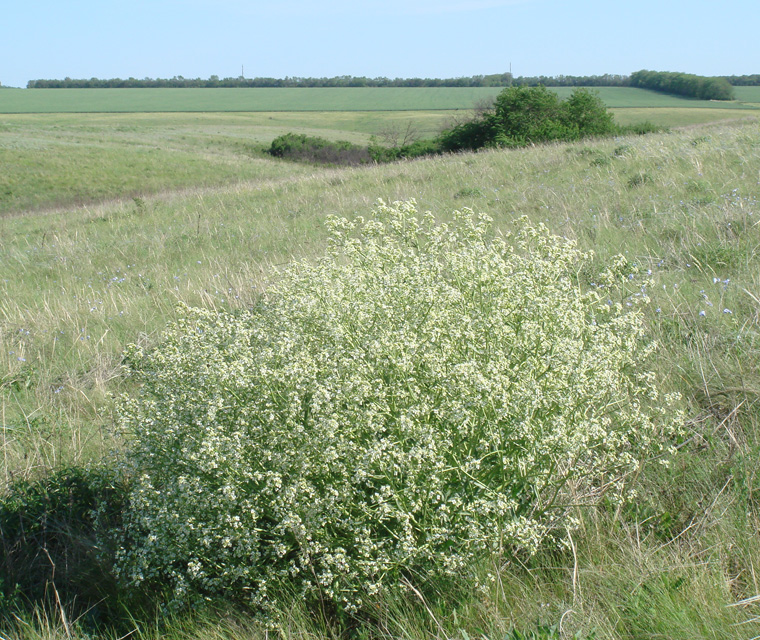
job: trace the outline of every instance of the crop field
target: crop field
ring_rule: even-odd
[[[760,105],[748,104],[739,104],[741,100],[729,102],[699,100],[670,95],[644,89],[625,87],[601,87],[596,89],[604,103],[610,108],[680,108],[715,109],[756,108]],[[572,87],[550,88],[564,98],[568,97],[572,92]],[[750,98],[757,96],[755,91],[745,93]],[[753,100],[745,100],[743,102],[756,102]],[[752,86],[747,89],[756,89]]]
[[[754,111],[746,109],[682,107],[630,107],[609,109],[614,115],[616,121],[622,125],[628,125],[646,121],[667,128],[678,128],[718,122],[756,120],[760,118],[760,111]]]
[[[754,86],[740,86],[734,88],[737,101],[756,105],[760,105],[760,87]]]
[[[198,112],[347,111],[434,110],[468,109],[478,100],[496,95],[499,90],[488,88],[272,88],[252,89],[221,88],[217,89],[100,89],[12,90],[0,92],[0,112],[17,112],[21,113],[44,112]]]
[[[6,89],[0,91],[0,113],[66,113],[197,112],[390,111],[470,109],[476,102],[496,96],[501,88],[277,88],[243,89],[226,88],[210,89],[38,89],[34,90]],[[757,87],[738,88],[739,101],[727,104],[714,101],[691,100],[635,88],[601,87],[597,91],[609,108],[695,108],[706,109],[742,108],[751,109],[760,107]],[[572,88],[553,88],[563,99],[572,92]]]

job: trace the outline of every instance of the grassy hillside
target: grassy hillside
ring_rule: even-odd
[[[283,176],[309,175],[311,168],[289,164],[274,164],[262,152],[276,136],[292,132],[367,145],[373,135],[386,144],[393,140],[401,141],[408,131],[421,138],[432,137],[454,122],[468,116],[469,111],[394,111],[379,112],[345,111],[304,112],[300,111],[236,113],[170,113],[12,114],[0,115],[0,215],[34,209],[51,209],[75,205],[89,205],[119,198],[132,198],[181,189],[192,190],[261,181]],[[616,120],[625,126],[647,120],[663,126],[686,126],[719,121],[752,118],[753,111],[733,109],[622,107],[613,110]],[[37,90],[45,96],[60,90]]]
[[[92,203],[110,199],[138,197],[168,190],[199,188],[265,180],[286,175],[305,175],[312,171],[308,168],[265,160],[262,151],[277,136],[290,131],[337,140],[347,140],[366,145],[374,133],[386,138],[402,134],[411,126],[419,137],[434,136],[456,112],[395,111],[370,114],[363,112],[285,113],[111,114],[45,114],[0,116],[0,213]]]
[[[579,514],[585,524],[572,549],[492,568],[498,580],[484,592],[465,584],[428,599],[410,591],[408,599],[379,603],[375,625],[352,631],[361,637],[561,638],[751,638],[760,635],[760,579],[760,478],[756,473],[760,448],[760,124],[715,125],[665,134],[446,157],[367,168],[339,170],[285,166],[260,159],[230,187],[171,193],[86,208],[0,218],[0,418],[4,484],[45,475],[50,469],[97,459],[120,443],[113,429],[112,394],[126,389],[119,364],[126,343],[153,344],[180,302],[214,308],[249,306],[281,266],[295,257],[316,257],[324,251],[325,216],[365,214],[378,197],[390,201],[415,198],[420,208],[446,220],[454,209],[468,207],[491,214],[501,229],[523,214],[596,253],[586,279],[608,258],[620,252],[651,274],[646,321],[650,336],[661,344],[655,365],[661,389],[680,391],[688,418],[677,458],[670,467],[650,466],[639,477],[635,504]],[[269,633],[240,614],[202,613],[177,619],[160,633],[178,638],[263,638]],[[3,637],[61,637],[89,633],[85,617],[72,627],[54,612],[4,623]],[[288,603],[283,637],[322,637],[349,633]],[[209,135],[209,159],[217,152],[234,136],[220,129]],[[67,145],[65,126],[55,147],[52,121],[44,143],[57,154]],[[160,632],[148,623],[141,632],[147,638]],[[93,141],[106,134],[93,124]],[[80,171],[76,156],[71,157],[72,171]]]

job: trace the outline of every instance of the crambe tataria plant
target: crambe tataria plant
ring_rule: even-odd
[[[368,218],[328,220],[332,238],[325,258],[292,264],[257,306],[246,313],[188,309],[151,352],[133,347],[127,356],[142,392],[121,402],[121,419],[131,438],[129,457],[133,486],[118,563],[119,574],[130,584],[171,584],[176,605],[209,595],[226,594],[260,604],[282,582],[353,613],[366,598],[406,581],[466,574],[484,556],[535,552],[543,544],[561,544],[576,522],[578,507],[596,504],[603,495],[624,499],[627,481],[647,458],[664,453],[680,419],[644,365],[651,351],[637,307],[610,303],[616,277],[626,281],[627,266],[621,259],[611,265],[602,298],[596,289],[585,290],[575,277],[588,257],[544,228],[519,220],[513,234],[495,234],[488,216],[456,211],[451,224],[438,224],[431,214],[418,214],[414,202],[379,203]]]

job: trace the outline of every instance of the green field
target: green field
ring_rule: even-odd
[[[269,115],[13,116],[0,118],[4,169],[24,159],[30,179],[22,191],[32,207],[34,185],[55,178],[47,197],[54,199],[97,178],[99,166],[109,166],[108,203],[0,217],[0,431],[2,492],[21,479],[40,479],[53,470],[103,459],[122,445],[114,420],[114,394],[134,391],[124,376],[122,352],[127,343],[153,346],[182,303],[213,309],[246,308],[257,303],[262,289],[290,260],[324,255],[327,215],[366,215],[378,197],[390,201],[414,198],[440,220],[450,220],[452,210],[470,207],[493,216],[497,229],[508,231],[522,214],[595,253],[576,275],[587,284],[612,256],[623,254],[651,279],[642,311],[648,337],[660,344],[651,365],[661,392],[679,391],[686,418],[671,464],[647,464],[635,478],[636,500],[624,505],[609,503],[576,512],[581,526],[570,545],[529,558],[484,558],[482,586],[455,582],[372,603],[372,615],[354,626],[286,600],[277,603],[285,622],[275,631],[220,603],[217,609],[188,611],[163,621],[117,602],[124,627],[104,631],[93,623],[113,594],[88,573],[69,572],[56,546],[40,547],[29,532],[29,560],[15,574],[25,581],[32,568],[49,581],[55,560],[55,595],[71,596],[71,576],[99,595],[93,612],[59,607],[13,610],[17,615],[0,616],[0,636],[14,640],[122,638],[129,633],[142,640],[355,638],[427,640],[431,638],[529,640],[749,639],[760,635],[760,479],[757,462],[760,452],[760,123],[719,124],[658,134],[441,157],[362,168],[336,169],[293,165],[247,156],[235,146],[262,141],[281,126],[320,128],[296,114],[261,135]],[[371,122],[336,113],[320,121],[331,135],[346,127],[359,140],[371,133]],[[131,200],[135,187],[155,174],[164,192]],[[65,544],[72,522],[48,520],[50,540]],[[94,543],[83,534],[73,542],[92,553]],[[223,182],[210,187],[203,175]],[[226,162],[232,184],[224,184]]]
[[[754,105],[760,104],[760,87],[754,86],[740,86],[734,88],[737,101],[747,103],[756,104]]]
[[[760,99],[760,92],[754,91],[755,87],[747,87],[753,91],[745,92],[746,97],[733,101],[725,102],[693,99],[680,97],[643,89],[623,87],[601,87],[597,89],[601,98],[609,108],[680,108],[715,109],[760,108]],[[563,98],[567,97],[573,92],[573,88],[551,88]]]
[[[650,122],[659,126],[670,128],[679,128],[726,121],[757,120],[760,116],[760,112],[746,109],[730,108],[683,108],[661,107],[657,108],[639,107],[632,107],[628,108],[616,108],[610,109],[614,115],[616,122],[622,125],[630,125],[646,121]]]
[[[477,101],[493,97],[500,92],[500,88],[442,88],[321,88],[201,89],[7,89],[0,91],[0,113],[193,112],[358,111],[454,110],[471,108]],[[601,87],[597,91],[609,108],[760,108],[757,87],[738,88],[739,102],[726,103],[686,99],[634,88]],[[556,92],[565,97],[572,93],[572,88],[555,88]]]
[[[477,100],[498,94],[499,89],[461,88],[274,88],[252,89],[221,88],[217,89],[112,89],[10,90],[0,92],[0,112],[12,113],[109,112],[211,112],[342,111],[434,110],[469,109]]]

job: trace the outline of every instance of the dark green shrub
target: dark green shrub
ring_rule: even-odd
[[[270,155],[281,158],[295,161],[334,165],[357,165],[369,163],[372,159],[367,149],[346,141],[332,141],[318,137],[307,136],[303,134],[288,133],[274,139],[268,151]]]
[[[562,102],[560,117],[563,121],[568,132],[573,132],[576,138],[611,135],[616,132],[616,126],[612,115],[598,96],[587,89],[582,88],[574,90],[571,96]]]
[[[85,610],[98,605],[102,611],[104,605],[98,604],[116,587],[111,572],[114,553],[108,541],[112,531],[119,526],[127,492],[125,485],[114,470],[104,466],[65,468],[46,478],[31,482],[16,482],[0,500],[0,602],[43,602],[52,599],[55,591],[63,604]]]
[[[374,161],[379,163],[390,162],[402,159],[410,159],[425,156],[440,154],[443,150],[439,142],[434,139],[427,139],[425,140],[419,140],[409,144],[396,147],[388,147],[378,144],[371,144],[368,150],[371,157]]]
[[[442,150],[448,152],[471,151],[495,145],[495,142],[499,132],[499,127],[492,113],[487,113],[480,118],[460,124],[440,134],[438,141]]]
[[[612,117],[599,97],[587,89],[576,89],[568,99],[561,101],[557,94],[543,86],[513,86],[502,91],[496,99],[493,107],[471,121],[463,123],[441,134],[438,140],[443,151],[475,150],[494,146],[517,147],[558,140],[570,141],[592,136],[612,135],[619,131]]]
[[[558,95],[542,86],[534,87],[516,86],[503,90],[496,99],[494,107],[494,116],[498,129],[496,141],[503,146],[523,146],[529,144],[561,139],[571,139],[576,138],[568,128],[563,116]]]

